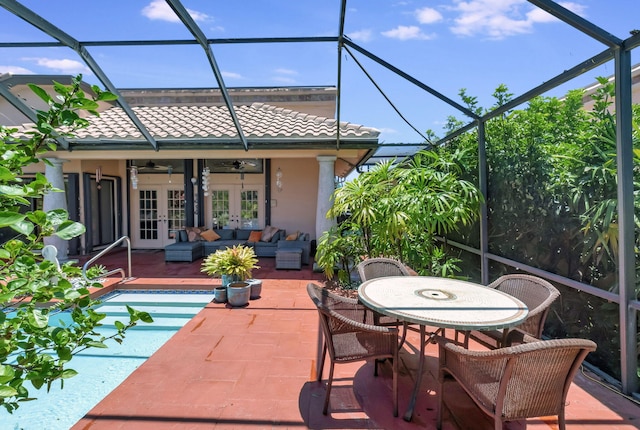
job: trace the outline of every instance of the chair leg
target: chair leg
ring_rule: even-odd
[[[558,415],[558,426],[559,430],[564,430],[566,429],[566,425],[564,408],[562,408]]]
[[[327,351],[327,346],[326,342],[323,341],[323,349],[322,354],[320,360],[318,371],[317,380],[319,383],[322,379],[323,370],[324,366],[324,363]]]
[[[333,360],[330,365],[330,369],[329,378],[327,384],[325,399],[323,410],[323,414],[327,416],[329,402],[333,379],[334,373],[334,365]]]

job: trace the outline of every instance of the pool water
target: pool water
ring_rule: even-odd
[[[99,327],[99,332],[106,336],[116,332],[112,325],[115,320],[128,321],[128,314],[125,305],[150,313],[154,320],[152,324],[141,323],[128,331],[122,344],[110,340],[108,349],[90,349],[76,355],[69,366],[80,373],[76,376],[64,381],[64,388],[60,389],[59,381],[53,384],[49,394],[46,389],[36,390],[27,383],[30,394],[38,398],[34,401],[24,403],[12,414],[0,409],[0,430],[67,430],[73,425],[126,378],[208,303],[213,299],[213,293],[208,291],[180,292],[144,291],[117,291],[106,296],[97,311],[108,314],[103,321],[104,327]]]

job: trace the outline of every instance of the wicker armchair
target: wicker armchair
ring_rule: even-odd
[[[545,280],[535,276],[520,274],[503,275],[488,286],[491,287],[517,298],[526,304],[529,311],[526,320],[516,327],[502,331],[495,331],[481,332],[496,340],[496,347],[509,346],[511,342],[509,336],[510,332],[514,331],[518,331],[538,339],[542,337],[545,322],[551,305],[560,295],[559,291],[555,287]]]
[[[398,415],[398,328],[373,326],[373,314],[356,300],[343,297],[333,294],[324,288],[313,283],[309,283],[307,287],[308,293],[318,310],[324,335],[322,355],[317,380],[321,381],[325,357],[328,351],[330,359],[330,369],[324,405],[323,414],[327,414],[334,373],[334,364],[339,363],[346,363],[374,359],[374,374],[377,375],[377,359],[392,358],[393,378],[392,386],[393,408],[394,417]]]
[[[474,351],[468,350],[445,338],[438,337],[440,362],[439,369],[439,408],[436,428],[441,429],[443,406],[443,393],[446,379],[455,379],[477,405],[487,414],[493,417],[496,430],[503,429],[503,422],[541,416],[558,415],[558,429],[565,430],[565,402],[568,391],[575,374],[587,354],[596,349],[596,344],[592,341],[580,339],[567,339],[539,341],[529,337],[533,341],[510,347],[492,350]]]
[[[410,274],[407,268],[400,262],[393,259],[379,257],[381,258],[369,258],[364,260],[357,265],[357,269],[362,282],[380,277],[397,276],[409,276]]]
[[[399,261],[389,258],[380,257],[378,258],[368,258],[364,260],[357,265],[357,269],[362,282],[381,277],[398,276],[410,276],[409,270]],[[377,312],[373,312],[375,316],[374,325],[393,326],[401,326],[403,323],[394,318],[391,318]]]

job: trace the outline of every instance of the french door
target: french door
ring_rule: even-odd
[[[132,245],[136,248],[143,248],[160,249],[174,242],[176,231],[182,229],[185,224],[185,199],[182,187],[171,185],[141,185],[134,193],[132,204],[133,208],[132,215]]]
[[[211,197],[210,218],[213,227],[226,228],[258,229],[262,227],[264,216],[264,207],[261,189],[258,185],[252,186],[244,184],[244,186],[238,185],[221,185],[213,186],[210,192]]]

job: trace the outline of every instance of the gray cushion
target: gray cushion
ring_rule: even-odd
[[[214,229],[214,230],[220,237],[219,241],[220,240],[233,240],[234,238],[234,230],[232,229]]]
[[[178,232],[177,241],[180,242],[187,242],[188,240],[188,235],[186,231],[185,230],[181,230]]]
[[[240,240],[244,240],[244,241],[248,240],[249,237],[252,230],[250,229],[239,229],[235,231],[235,239]]]

